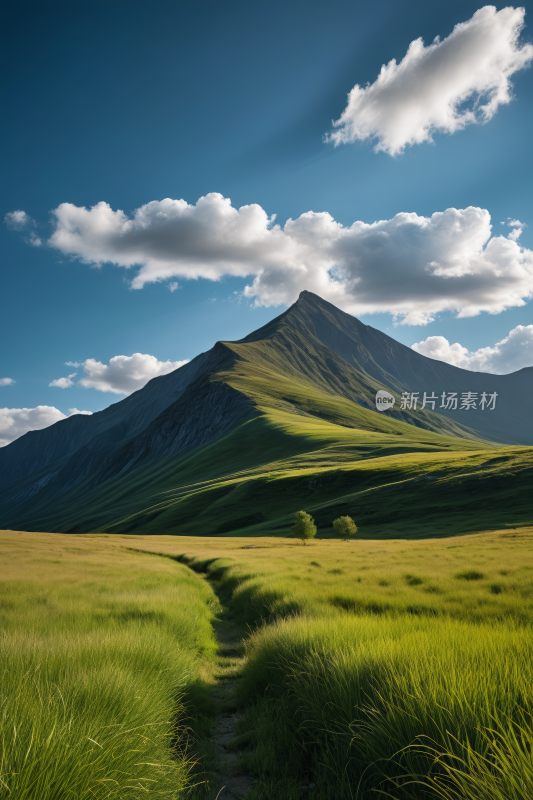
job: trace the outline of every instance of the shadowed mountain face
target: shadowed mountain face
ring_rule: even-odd
[[[444,417],[471,428],[484,438],[503,443],[533,445],[533,366],[507,375],[494,375],[466,370],[423,356],[380,331],[363,323],[309,292],[302,292],[296,304],[270,325],[280,324],[283,318],[285,324],[312,335],[346,361],[367,374],[400,396],[403,391],[419,393],[421,399],[424,392],[434,392],[439,398],[434,410]],[[495,410],[448,410],[440,408],[442,392],[457,392],[460,399],[462,392],[476,392],[479,398],[483,392],[498,394]],[[258,331],[243,341],[250,341],[262,331]]]
[[[361,457],[360,435],[366,436],[368,452],[388,441],[402,442],[405,449],[486,446],[487,440],[508,444],[533,444],[533,367],[503,377],[470,372],[425,357],[306,291],[295,304],[272,322],[238,342],[222,342],[171,374],[151,380],[142,390],[92,416],[75,416],[40,431],[30,432],[0,451],[0,527],[36,530],[95,530],[124,513],[143,492],[130,490],[137,480],[148,498],[175,485],[176,475],[184,482],[227,473],[230,459],[234,471],[264,462],[265,438],[253,439],[269,425],[276,427],[277,456],[299,451],[296,422],[308,430],[314,419],[334,438],[351,429],[357,439],[357,459]],[[439,408],[441,392],[498,393],[495,410],[444,410]],[[434,411],[399,407],[401,392],[435,393],[439,398]],[[375,394],[381,388],[397,396],[394,408],[380,414],[375,407]],[[231,435],[232,453],[217,445]],[[280,414],[288,423],[279,426]]]

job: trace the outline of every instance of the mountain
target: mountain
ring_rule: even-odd
[[[459,396],[465,392],[498,394],[495,410],[479,413],[441,410],[436,403],[435,410],[442,416],[462,423],[487,438],[503,443],[533,445],[533,365],[507,375],[496,375],[466,370],[422,355],[374,328],[363,323],[309,292],[303,292],[291,312],[291,323],[309,331],[324,344],[348,362],[398,393],[405,391],[437,394],[457,392]]]
[[[372,465],[372,477],[387,481],[397,468],[409,471],[429,454],[457,455],[460,465],[469,454],[499,452],[502,445],[515,446],[504,458],[520,476],[528,467],[529,452],[516,446],[532,444],[533,367],[503,377],[468,371],[423,356],[308,292],[302,292],[296,304],[271,322],[238,342],[217,342],[213,348],[172,373],[155,379],[133,395],[91,416],[73,416],[41,431],[30,432],[0,451],[0,526],[18,529],[76,532],[102,529],[177,532],[194,532],[195,521],[209,512],[202,532],[219,533],[272,524],[271,488],[287,490],[289,505],[296,502],[291,481],[311,470],[343,469],[359,479],[363,463]],[[495,409],[450,410],[401,409],[401,393],[498,393]],[[378,413],[374,400],[379,388],[396,396],[394,408]],[[313,487],[328,485],[325,471],[313,479]],[[327,508],[332,496],[326,492],[322,502]],[[338,480],[335,497],[346,488]],[[253,510],[264,495],[263,510]],[[236,506],[242,507],[242,515],[235,517]],[[285,514],[285,503],[276,503]]]

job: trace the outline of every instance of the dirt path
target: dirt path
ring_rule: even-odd
[[[238,770],[239,750],[246,743],[247,737],[238,734],[237,724],[241,717],[234,700],[234,694],[240,671],[244,663],[244,657],[242,651],[242,633],[225,613],[216,626],[216,631],[219,642],[217,680],[217,684],[213,691],[212,698],[219,711],[212,740],[219,765],[219,775],[218,800],[242,800],[255,783],[254,779]]]

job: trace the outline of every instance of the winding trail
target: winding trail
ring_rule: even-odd
[[[235,704],[234,695],[238,680],[239,673],[245,661],[242,651],[242,633],[225,610],[216,625],[216,632],[219,641],[217,683],[213,690],[212,699],[219,710],[212,742],[216,752],[219,765],[219,775],[218,800],[242,800],[255,783],[254,779],[242,773],[239,767],[239,748],[246,743],[247,737],[237,733],[237,724],[242,716]]]

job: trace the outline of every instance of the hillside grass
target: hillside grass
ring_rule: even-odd
[[[116,502],[115,509],[126,513],[100,530],[111,533],[170,533],[178,535],[212,535],[239,532],[246,536],[276,535],[288,526],[292,515],[303,506],[315,516],[322,535],[326,535],[334,518],[344,515],[357,516],[362,535],[370,537],[425,537],[533,522],[533,504],[527,488],[533,477],[533,449],[524,447],[494,447],[482,442],[444,436],[362,409],[358,410],[385,428],[381,431],[347,427],[310,416],[301,416],[271,409],[243,423],[227,437],[189,457],[176,473],[168,463],[160,476],[163,490],[151,495],[138,474],[125,502]]]
[[[154,537],[142,539],[142,547],[177,557],[198,571],[206,571],[239,618],[250,625],[246,663],[239,690],[243,711],[241,734],[252,745],[243,754],[243,767],[259,778],[251,798],[339,800],[385,796],[397,798],[527,798],[533,796],[532,744],[533,631],[530,624],[533,599],[533,526],[444,539],[369,541],[316,540],[305,545],[291,540],[260,538],[250,540]]]
[[[219,603],[207,584],[185,567],[170,560],[143,555],[126,548],[127,542],[92,536],[81,537],[1,531],[0,536],[0,617],[1,621],[0,734],[0,796],[17,800],[107,800],[149,797],[169,799],[183,797],[192,763],[187,748],[192,709],[184,707],[184,698],[202,703],[202,671],[215,652],[216,644],[211,623]]]

